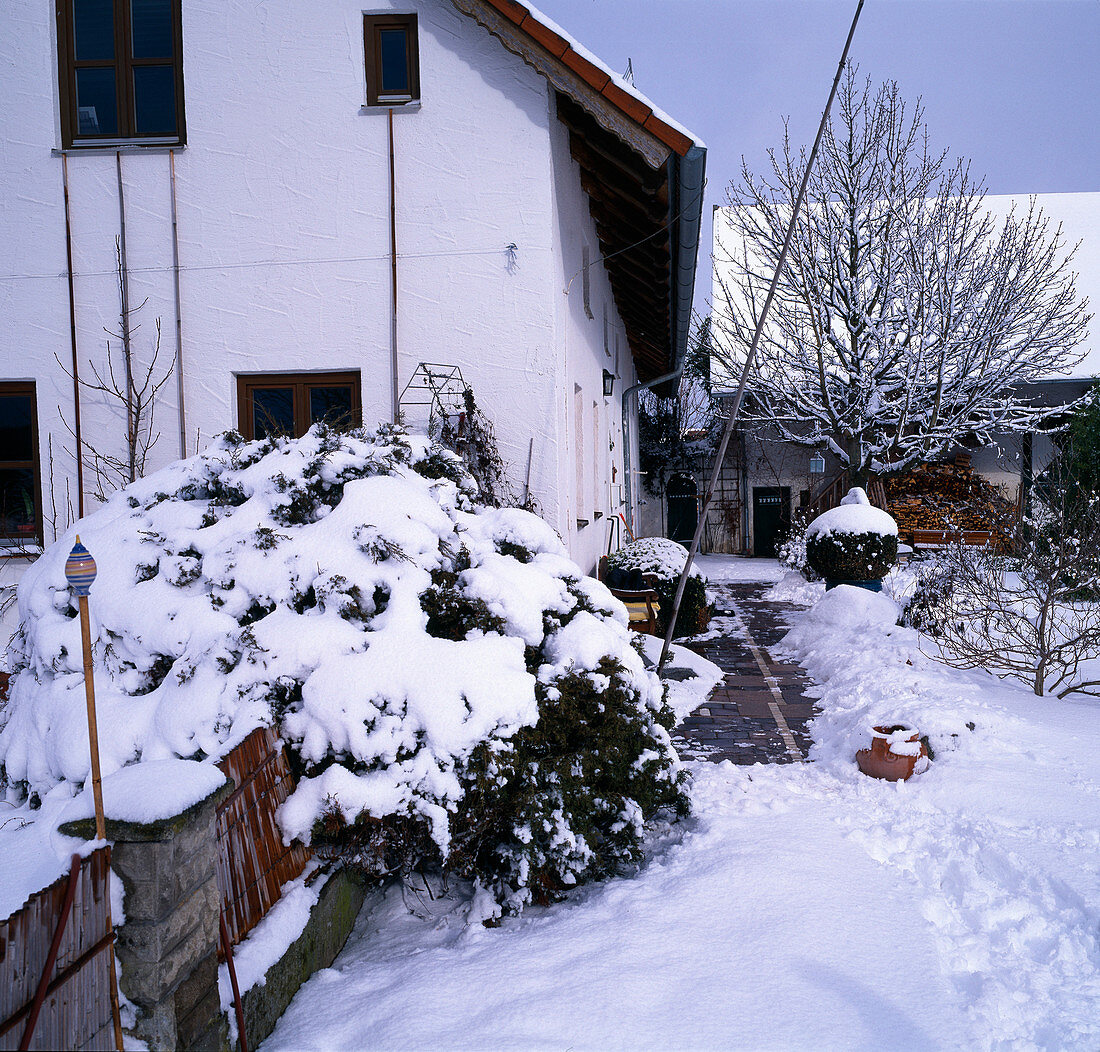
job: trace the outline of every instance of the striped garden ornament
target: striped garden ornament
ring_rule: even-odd
[[[76,543],[65,564],[65,572],[67,580],[77,596],[88,596],[91,586],[97,576],[97,569],[95,561],[91,554],[80,542],[79,536],[76,537]]]

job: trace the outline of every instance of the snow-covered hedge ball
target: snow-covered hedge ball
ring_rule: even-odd
[[[636,570],[655,579],[653,586],[658,594],[661,609],[658,620],[658,631],[663,636],[667,630],[667,617],[671,614],[679,578],[687,560],[688,550],[678,543],[668,538],[643,538],[623,547],[609,558],[608,566],[628,571]],[[692,635],[706,630],[712,611],[706,600],[706,578],[697,567],[693,565],[682,600],[676,631],[677,636]]]
[[[880,580],[897,561],[898,530],[896,522],[888,513],[871,505],[864,491],[854,487],[839,506],[823,513],[811,522],[806,532],[806,561],[815,573],[828,580]]]
[[[527,511],[479,507],[475,485],[454,454],[393,427],[340,434],[318,425],[302,438],[245,442],[231,432],[206,452],[130,485],[60,538],[25,574],[19,590],[20,630],[12,647],[10,700],[0,711],[0,782],[11,798],[77,790],[89,772],[78,612],[63,569],[77,532],[99,565],[90,600],[103,771],[175,757],[214,763],[259,725],[275,725],[287,743],[299,782],[278,816],[286,835],[323,844],[377,876],[423,866],[447,866],[479,879],[510,907],[541,898],[637,856],[643,824],[658,808],[687,809],[662,686],[632,647],[621,605],[569,560],[555,531]]]

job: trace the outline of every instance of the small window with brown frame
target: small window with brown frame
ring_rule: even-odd
[[[367,106],[399,106],[420,100],[420,92],[417,19],[416,14],[364,14],[364,41]]]
[[[9,550],[26,545],[36,545],[42,542],[42,512],[35,383],[31,382],[0,382],[0,550]]]
[[[125,143],[178,145],[185,141],[184,124],[181,0],[57,0],[58,58],[63,146],[67,148]]]
[[[301,437],[314,423],[323,422],[340,430],[361,426],[361,380],[359,371],[336,373],[285,374],[281,373],[238,375],[238,426],[243,437],[250,440],[271,436]]]

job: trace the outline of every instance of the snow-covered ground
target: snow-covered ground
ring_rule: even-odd
[[[1035,698],[1022,685],[944,666],[922,651],[917,633],[896,627],[892,600],[853,589],[794,588],[776,562],[704,556],[699,563],[713,583],[751,579],[815,606],[792,616],[794,627],[774,656],[796,660],[809,670],[823,713],[815,722],[811,764],[745,767],[692,762],[694,815],[678,826],[654,832],[642,870],[579,891],[556,907],[532,908],[494,928],[483,927],[484,905],[467,885],[395,887],[371,894],[343,954],[302,988],[263,1050],[300,1049],[855,1049],[1100,1048],[1100,796],[1100,700]],[[23,889],[59,876],[71,844],[50,831],[68,800],[47,798],[38,812],[4,809],[0,834],[0,914],[19,906]],[[873,723],[909,722],[928,735],[937,754],[928,772],[906,784],[877,783],[860,775],[851,759]],[[682,715],[714,682],[706,663],[680,651],[672,664],[697,668],[698,678],[675,682],[674,706]]]
[[[484,928],[467,888],[398,887],[371,896],[341,957],[303,987],[264,1049],[447,1048],[491,1049],[1100,1048],[1100,761],[1091,743],[1100,739],[1100,702],[1088,699],[1041,699],[986,674],[948,669],[922,652],[916,632],[895,627],[897,607],[886,597],[839,587],[796,618],[782,653],[807,667],[822,701],[811,764],[762,767],[693,763],[695,813],[689,821],[654,836],[642,871],[580,890],[567,902]],[[909,783],[885,784],[862,777],[851,760],[871,723],[909,721],[929,735],[937,756],[928,772]],[[779,564],[709,557],[700,563],[712,581],[780,581]]]

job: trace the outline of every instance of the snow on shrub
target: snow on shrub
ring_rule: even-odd
[[[10,700],[0,712],[0,780],[12,798],[83,784],[89,772],[77,606],[64,577],[64,561],[78,531],[100,567],[90,598],[103,771],[179,756],[214,763],[258,725],[275,725],[287,743],[300,780],[279,815],[285,834],[324,845],[375,875],[440,864],[479,879],[514,908],[636,857],[644,823],[662,806],[687,811],[662,686],[633,649],[622,608],[599,583],[582,575],[549,525],[525,511],[477,506],[475,485],[455,455],[394,427],[340,434],[318,425],[302,438],[246,442],[231,432],[204,453],[137,481],[71,530],[26,572],[19,591],[21,627],[13,646]]]
[[[776,553],[779,562],[789,570],[798,573],[808,581],[813,581],[819,578],[807,561],[806,547],[807,533],[809,525],[802,511],[796,511],[793,517],[791,527],[785,539],[778,544]]]
[[[897,523],[888,513],[871,505],[864,490],[853,487],[838,507],[826,511],[812,521],[806,531],[806,561],[813,571],[827,580],[880,580],[897,561]]]
[[[675,541],[665,538],[643,538],[624,547],[609,558],[609,566],[629,571],[636,570],[656,578],[654,587],[658,594],[661,609],[658,621],[659,634],[664,635],[667,630],[667,619],[673,608],[676,589],[688,555],[687,549]],[[706,602],[706,577],[693,565],[684,593],[677,622],[676,636],[692,635],[705,630],[711,617],[711,609]]]

